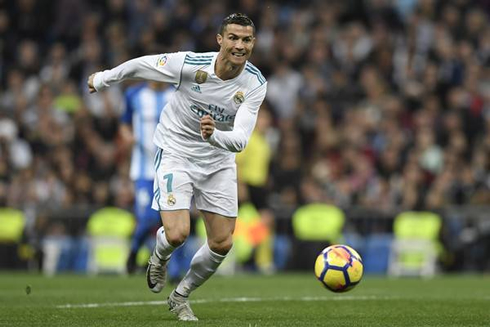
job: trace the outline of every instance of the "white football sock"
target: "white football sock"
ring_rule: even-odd
[[[214,274],[226,256],[215,253],[211,250],[206,242],[196,253],[192,259],[190,268],[185,276],[176,288],[176,292],[179,294],[187,297],[194,290],[201,285]]]
[[[166,238],[164,230],[162,225],[158,230],[156,234],[156,241],[155,252],[157,256],[160,260],[168,260],[175,249],[175,247],[170,244]]]

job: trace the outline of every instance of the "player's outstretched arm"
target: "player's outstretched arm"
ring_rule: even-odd
[[[113,85],[129,79],[137,79],[160,82],[164,82],[177,85],[180,79],[181,68],[185,57],[185,53],[171,53],[173,54],[153,55],[145,56],[129,60],[112,69],[98,72],[90,75],[87,82],[90,94],[96,92]]]

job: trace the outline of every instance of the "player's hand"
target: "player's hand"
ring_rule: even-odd
[[[95,88],[93,82],[94,84],[94,78],[95,74],[96,73],[92,74],[88,77],[87,83],[89,90],[90,93],[94,93],[98,91]]]
[[[207,140],[213,133],[215,128],[215,124],[214,119],[209,115],[205,115],[207,116],[202,117],[200,123],[200,128],[203,139]]]

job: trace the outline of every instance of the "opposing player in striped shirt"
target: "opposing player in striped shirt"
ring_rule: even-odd
[[[171,83],[176,86],[176,91],[163,111],[154,136],[154,141],[158,148],[155,160],[156,170],[154,189],[153,208],[160,211],[163,227],[157,233],[157,243],[149,262],[147,273],[147,284],[153,292],[160,292],[166,281],[166,266],[173,251],[184,243],[190,232],[190,213],[191,197],[203,215],[207,234],[207,242],[197,251],[192,260],[190,269],[170,295],[167,302],[172,312],[176,314],[179,320],[193,321],[198,320],[189,305],[188,295],[214,274],[232,246],[232,237],[238,210],[235,153],[244,149],[255,126],[258,111],[266,95],[267,82],[258,69],[248,61],[255,43],[255,26],[247,16],[242,14],[232,14],[224,19],[217,35],[217,41],[220,47],[219,52],[196,53],[184,52],[145,56],[128,61],[114,68],[90,76],[88,82],[90,92],[99,91],[113,84],[132,78]]]
[[[173,86],[163,83],[149,82],[140,84],[128,88],[125,93],[125,107],[119,130],[122,140],[126,147],[132,147],[131,156],[130,177],[134,184],[135,195],[134,212],[137,219],[137,224],[132,238],[130,254],[127,261],[127,273],[133,273],[136,268],[136,254],[147,238],[151,230],[162,225],[159,213],[151,208],[153,196],[153,185],[155,173],[154,160],[157,148],[153,142],[153,134],[156,128],[162,110],[175,90]]]

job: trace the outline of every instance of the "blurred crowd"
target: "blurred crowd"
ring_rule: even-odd
[[[128,177],[129,153],[118,141],[118,124],[123,105],[124,84],[99,94],[88,95],[86,79],[93,72],[111,67],[136,56],[183,50],[214,51],[218,49],[215,37],[222,19],[231,12],[247,13],[257,25],[257,39],[252,61],[268,80],[268,93],[262,110],[267,116],[260,129],[269,149],[263,180],[251,185],[264,191],[272,207],[281,208],[317,201],[337,204],[342,207],[357,205],[384,210],[437,209],[449,204],[489,204],[490,197],[490,1],[480,0],[332,0],[307,1],[211,0],[205,2],[189,0],[0,0],[0,205],[24,209],[46,209],[69,208],[77,204],[130,206],[133,198],[132,185]]]

